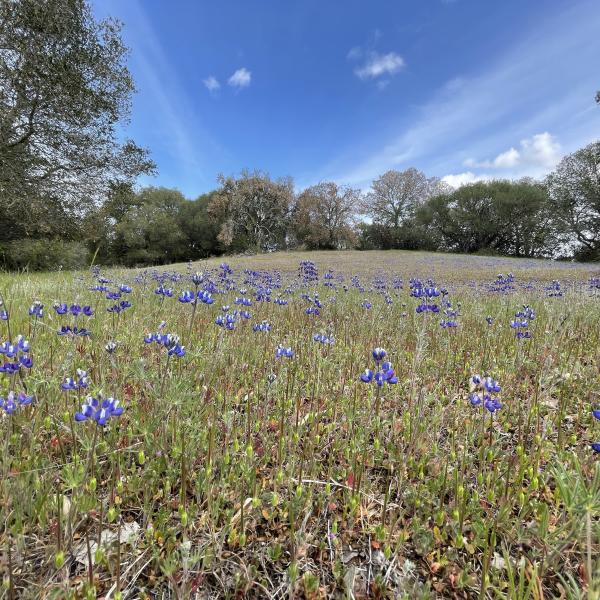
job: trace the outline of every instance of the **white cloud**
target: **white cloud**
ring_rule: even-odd
[[[234,72],[232,76],[228,80],[228,84],[233,87],[243,88],[249,86],[251,81],[251,72],[244,67],[242,67]]]
[[[375,52],[369,52],[367,60],[364,65],[355,70],[356,75],[361,79],[377,78],[383,75],[391,75],[396,73],[402,69],[405,65],[405,61],[399,54],[392,52],[382,55]]]
[[[203,82],[205,86],[210,92],[214,92],[220,89],[220,84],[218,80],[212,75],[209,76],[209,77],[203,80]]]
[[[488,176],[482,175],[478,175],[470,171],[457,174],[450,174],[442,177],[442,181],[447,184],[454,188],[456,188],[472,183],[479,181],[482,181],[490,179]]]
[[[503,169],[510,169],[528,167],[544,169],[551,169],[556,165],[560,158],[561,154],[561,147],[556,138],[546,131],[520,141],[520,150],[513,147],[499,154],[492,160],[477,161],[471,158],[467,159],[463,162],[464,166]]]
[[[549,132],[546,132],[535,135],[529,139],[521,140],[522,154],[526,162],[536,164],[549,169],[553,168],[559,160],[561,156],[561,147],[557,140]]]

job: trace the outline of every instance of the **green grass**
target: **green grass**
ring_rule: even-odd
[[[590,411],[600,404],[600,294],[591,292],[587,282],[600,266],[404,252],[280,253],[229,259],[238,288],[214,297],[216,303],[193,308],[176,300],[181,290],[192,289],[187,264],[173,267],[185,277],[172,285],[175,297],[162,299],[153,293],[158,284],[147,274],[145,283],[133,283],[143,271],[102,271],[115,284],[132,283],[131,309],[114,316],[105,310],[113,303],[88,288],[95,283],[90,273],[0,274],[0,289],[11,319],[0,323],[0,342],[21,333],[30,341],[34,367],[18,376],[0,375],[1,395],[24,389],[36,399],[9,416],[0,408],[0,571],[4,581],[0,597],[47,598],[111,597],[146,598],[327,598],[599,598],[600,462],[589,443],[600,440],[600,425]],[[439,315],[415,313],[419,300],[410,296],[409,277],[434,278],[460,312],[457,329],[441,329]],[[86,393],[117,397],[126,409],[103,428],[72,418]],[[282,287],[272,293],[288,298],[288,305],[254,301],[254,286],[243,283],[243,268],[280,270]],[[478,372],[499,380],[503,407],[493,415],[469,402],[469,378]],[[384,347],[400,381],[379,389],[358,380],[376,346]],[[55,301],[92,305],[96,315],[77,319],[92,332],[89,338],[58,337],[56,329],[73,321],[51,309]],[[226,332],[213,322],[225,303],[234,310],[240,287],[249,289],[251,319]],[[165,331],[178,334],[188,353],[167,360],[164,348],[142,341],[165,320]],[[535,309],[531,340],[517,340],[509,322],[524,303]],[[89,371],[90,388],[82,393],[61,391],[60,384],[78,368]],[[299,287],[298,262],[314,259],[322,279],[318,286]],[[490,293],[487,284],[510,270],[516,275],[515,289],[508,294]],[[320,316],[307,315],[301,294],[318,290],[323,305]],[[548,297],[543,287],[554,278],[562,281],[563,297]],[[27,312],[34,299],[44,302],[45,318],[35,322]],[[374,277],[385,278],[392,304],[371,287]],[[215,279],[220,259],[192,265]],[[315,333],[333,333],[336,344],[324,347],[311,339]],[[274,358],[279,343],[294,349],[294,358]],[[322,285],[326,270],[333,269],[335,289]],[[252,332],[253,323],[271,322],[271,332]],[[352,287],[351,276],[358,275],[365,291]],[[111,339],[119,344],[113,355],[104,349]],[[404,289],[393,289],[393,278],[402,277]]]

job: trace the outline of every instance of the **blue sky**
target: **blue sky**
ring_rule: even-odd
[[[131,50],[129,64],[138,88],[126,134],[150,149],[159,169],[158,176],[141,182],[178,188],[190,198],[215,188],[217,173],[234,174],[245,168],[265,170],[275,177],[291,175],[299,188],[327,179],[365,189],[375,177],[389,169],[415,167],[455,185],[477,179],[499,177],[544,176],[564,154],[600,138],[600,107],[594,104],[595,91],[600,88],[600,2],[596,0],[506,0],[499,2],[480,0],[211,0],[94,0],[97,16],[113,15],[124,22],[124,38]]]

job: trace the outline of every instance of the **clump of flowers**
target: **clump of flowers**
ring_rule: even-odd
[[[309,260],[302,260],[299,264],[298,274],[304,283],[312,283],[317,282],[319,278],[318,274],[318,270],[315,263]]]
[[[29,315],[34,317],[37,319],[42,319],[43,317],[43,311],[44,307],[43,303],[37,300],[32,303],[29,309]]]
[[[387,354],[383,348],[378,347],[373,350],[372,355],[375,362],[376,368],[375,370],[368,368],[360,375],[360,379],[365,383],[370,383],[374,380],[378,387],[382,387],[385,383],[392,385],[398,383],[398,378],[395,374],[392,364],[388,361],[384,361]]]
[[[107,311],[111,313],[118,314],[131,307],[132,307],[132,305],[129,301],[125,300],[123,300],[107,308]]]
[[[154,292],[156,295],[160,296],[164,299],[165,297],[169,297],[169,298],[173,296],[173,290],[172,288],[168,288],[161,284],[160,286],[156,288]]]
[[[0,373],[5,373],[12,376],[22,368],[30,369],[33,365],[33,361],[29,354],[30,349],[29,342],[21,335],[17,335],[13,343],[6,341],[0,345],[0,354],[9,359],[0,366]]]
[[[270,331],[272,327],[270,323],[267,321],[263,321],[260,323],[256,323],[258,324],[253,325],[253,331],[256,332],[266,332]]]
[[[88,379],[88,375],[87,371],[80,369],[76,369],[76,377],[67,377],[61,385],[61,389],[64,391],[76,390],[77,391],[87,388],[89,384]]]
[[[235,328],[236,320],[236,315],[229,313],[223,315],[218,315],[215,320],[215,324],[224,329],[228,330],[232,330]]]
[[[94,421],[99,426],[104,426],[112,418],[116,418],[123,414],[124,409],[120,405],[118,400],[112,397],[102,399],[102,397],[96,398],[90,395],[86,397],[85,401],[81,407],[81,411],[76,412],[74,416],[75,421],[81,422],[90,419]]]
[[[163,346],[166,348],[168,357],[172,356],[181,357],[185,356],[185,348],[180,343],[180,339],[178,335],[167,333],[169,334],[163,334],[159,332],[144,335],[144,341],[146,344],[155,343]]]
[[[410,296],[417,298],[422,302],[416,307],[416,312],[420,314],[429,312],[434,313],[439,313],[440,308],[436,303],[435,298],[440,296],[441,292],[435,285],[433,281],[429,280],[424,283],[417,279],[410,279],[410,286],[411,289]]]
[[[327,335],[320,333],[313,335],[313,338],[314,341],[324,345],[333,345],[334,343],[334,339],[333,335]]]
[[[515,279],[513,274],[509,272],[509,273],[505,275],[501,273],[497,275],[496,279],[490,286],[490,291],[497,293],[508,293],[515,289],[515,287],[513,284]]]
[[[546,295],[548,297],[562,297],[563,295],[560,282],[554,279],[550,284],[545,287]]]
[[[277,359],[285,357],[286,358],[290,358],[294,357],[295,353],[292,349],[291,347],[286,347],[281,344],[277,346],[275,354]]]
[[[25,392],[21,391],[17,393],[13,391],[9,391],[5,398],[0,395],[0,409],[3,409],[6,414],[10,415],[14,414],[19,406],[23,406],[31,404],[34,399],[34,395],[27,395]]]
[[[530,321],[534,320],[535,316],[535,312],[531,309],[529,305],[523,305],[523,308],[515,313],[515,318],[510,323],[511,328],[516,329],[516,339],[529,339],[533,336],[529,330]]]
[[[497,394],[502,390],[499,382],[488,376],[483,378],[477,374],[472,376],[469,383],[470,389],[469,400],[472,406],[478,406],[483,405],[491,414],[503,407]]]
[[[185,290],[177,299],[182,303],[189,303],[193,304],[200,303],[206,304],[208,305],[213,304],[214,300],[209,292],[202,290],[190,291],[192,290]]]
[[[87,337],[91,335],[90,331],[86,328],[74,326],[73,327],[66,325],[68,326],[61,326],[57,332],[59,336]]]
[[[64,315],[69,313],[75,317],[82,315],[89,317],[93,315],[93,310],[90,305],[86,305],[82,306],[78,304],[72,304],[69,306],[65,303],[55,303],[53,306],[57,314]]]

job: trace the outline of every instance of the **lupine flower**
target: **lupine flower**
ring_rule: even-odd
[[[29,355],[30,348],[29,343],[21,334],[15,337],[13,344],[7,341],[0,345],[0,353],[10,360],[0,365],[0,372],[12,375],[18,372],[21,367],[29,369],[33,366],[33,361]]]
[[[469,381],[469,385],[471,392],[469,395],[469,400],[472,406],[478,406],[482,404],[487,411],[493,413],[502,408],[502,404],[497,396],[493,395],[499,393],[501,389],[500,383],[489,376],[482,378],[478,375],[473,375]]]
[[[381,387],[386,383],[392,385],[397,383],[398,379],[390,362],[386,361],[381,364],[381,368],[375,372],[371,369],[367,369],[361,374],[360,379],[367,384],[374,380],[379,387]]]
[[[224,262],[220,264],[221,274],[221,276],[225,276],[234,273],[228,264]]]
[[[171,288],[165,288],[162,284],[157,288],[156,288],[154,293],[161,296],[166,297],[172,297],[173,295],[173,289]]]
[[[547,297],[562,297],[563,295],[561,288],[560,282],[554,279],[545,289]]]
[[[309,260],[304,260],[299,263],[299,277],[302,279],[304,283],[310,283],[318,281],[318,270],[315,263]]]
[[[211,295],[208,291],[198,291],[197,295],[197,299],[201,302],[208,305],[213,304],[214,300]]]
[[[387,354],[385,350],[383,348],[377,347],[372,351],[372,355],[374,360],[378,364],[385,358]]]
[[[17,394],[13,391],[9,391],[6,398],[0,396],[0,409],[3,409],[7,414],[12,415],[17,410],[18,406],[30,405],[34,399],[34,395],[27,395],[25,392],[21,391]]]
[[[62,315],[62,314],[66,314],[68,311],[68,307],[66,303],[54,303],[53,308],[55,309],[56,313]]]
[[[88,396],[81,407],[81,411],[75,413],[74,417],[76,421],[81,422],[92,418],[98,426],[103,426],[108,422],[110,418],[115,418],[121,415],[124,409],[119,405],[119,401],[111,397],[107,398],[103,400]]]
[[[370,310],[372,307],[372,303],[369,301],[366,300],[361,303],[361,307],[367,310]]]
[[[116,350],[118,345],[117,343],[113,341],[109,341],[105,346],[105,350],[110,354],[113,354]]]
[[[215,320],[215,324],[219,326],[228,330],[232,330],[235,328],[235,324],[236,320],[234,315],[230,314],[224,315],[218,315]]]
[[[487,316],[485,320],[486,320],[487,324],[491,326],[493,323],[493,318],[491,316]]]
[[[191,276],[191,279],[193,283],[197,286],[198,286],[203,282],[204,278],[204,274],[201,272],[197,272]]]
[[[167,349],[167,356],[173,356],[182,357],[186,354],[185,349],[180,343],[180,337],[174,334],[162,334],[157,332],[157,333],[146,334],[144,337],[144,342],[148,344],[151,343],[156,343],[163,346]]]
[[[260,323],[256,323],[258,324],[253,325],[253,331],[257,332],[260,331],[270,331],[272,326],[271,325],[268,321],[263,321]]]
[[[129,286],[124,284],[120,286],[119,290],[124,293],[130,293],[132,292],[132,288]]]
[[[378,386],[381,387],[386,383],[392,385],[398,383],[398,378],[395,374],[394,369],[389,361],[382,362],[387,354],[383,348],[377,347],[372,351],[372,355],[377,367],[376,372],[368,368],[360,375],[361,382],[368,383],[375,381]]]
[[[515,289],[513,284],[514,280],[514,276],[512,273],[508,273],[505,277],[503,274],[498,274],[496,279],[494,283],[489,286],[490,291],[498,293],[507,293]]]
[[[34,316],[39,319],[43,318],[43,310],[44,306],[40,301],[36,301],[30,306],[29,310],[29,314],[30,316]]]
[[[252,302],[251,302],[250,298],[238,297],[236,297],[234,301],[235,304],[246,306],[251,306]]]
[[[454,328],[458,326],[458,322],[457,321],[448,319],[449,320],[444,319],[440,321],[440,326],[443,328]]]
[[[499,393],[501,390],[501,386],[497,381],[492,378],[488,376],[484,378],[482,383],[483,387],[487,392],[492,393]]]
[[[360,379],[364,382],[369,383],[373,380],[374,374],[373,370],[372,370],[368,368],[360,375]]]
[[[600,409],[593,409],[592,412],[593,417],[598,420],[600,420]]]
[[[122,301],[107,308],[107,312],[118,314],[131,307],[132,305],[129,301],[125,300]]]
[[[591,445],[591,447],[595,453],[600,453],[600,442],[592,442]]]
[[[313,340],[319,343],[326,345],[333,345],[334,343],[334,337],[332,336],[327,336],[324,334],[316,334],[313,336]]]
[[[210,293],[206,291],[196,291],[186,290],[178,298],[180,302],[185,303],[189,303],[194,304],[200,302],[209,305],[213,303],[214,301]]]
[[[276,358],[281,358],[283,357],[292,358],[295,354],[291,347],[285,347],[282,345],[278,345],[276,349]]]
[[[515,317],[510,323],[511,328],[516,329],[515,335],[517,339],[529,339],[532,337],[530,331],[528,330],[530,321],[535,319],[535,312],[527,305],[523,305],[523,309],[516,312]]]
[[[416,307],[416,312],[420,314],[421,313],[426,312],[439,313],[439,306],[435,304],[429,304],[423,303]]]
[[[84,389],[88,387],[88,376],[87,372],[81,369],[77,369],[77,374],[75,378],[67,377],[61,385],[61,389],[65,391],[74,390],[79,390]]]
[[[90,331],[85,328],[81,328],[74,326],[75,327],[67,326],[61,326],[61,328],[57,331],[58,335],[63,336],[69,335],[85,337],[90,335]]]

